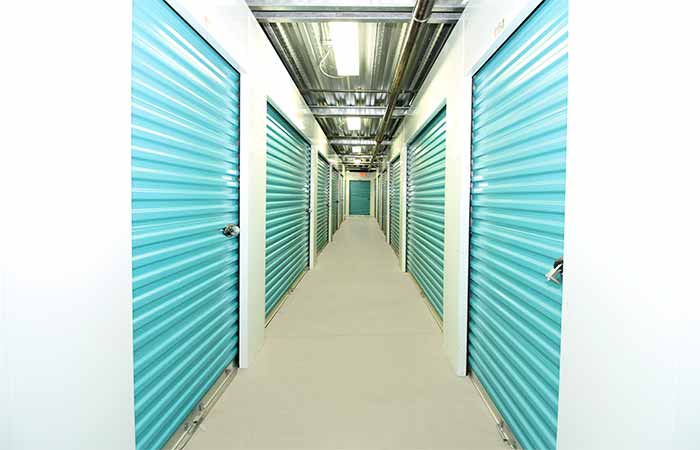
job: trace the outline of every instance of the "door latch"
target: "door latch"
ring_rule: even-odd
[[[240,233],[240,227],[234,224],[227,224],[222,230],[223,234],[227,237],[235,237],[239,235]]]
[[[564,264],[563,256],[554,261],[552,269],[547,272],[545,276],[547,280],[553,282],[557,284],[561,284],[563,276]]]

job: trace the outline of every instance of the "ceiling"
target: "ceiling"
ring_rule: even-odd
[[[414,1],[398,0],[295,0],[247,0],[248,4],[283,62],[336,152],[350,169],[368,170],[370,157],[385,109],[388,93],[412,15]],[[390,142],[465,6],[466,0],[437,0],[427,23],[420,30],[415,49],[409,62],[395,111],[390,121],[384,143]],[[359,34],[360,76],[337,78],[328,23],[332,21],[347,21],[358,22]],[[348,116],[360,116],[362,125],[359,131],[349,131],[345,122]],[[352,153],[352,145],[361,146],[361,154]],[[388,147],[384,145],[378,148],[382,154]]]

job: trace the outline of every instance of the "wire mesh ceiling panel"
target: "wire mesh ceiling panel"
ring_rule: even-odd
[[[401,210],[400,203],[400,199],[401,161],[399,155],[391,162],[390,171],[389,201],[390,215],[389,231],[390,245],[398,255],[400,244],[400,214]]]
[[[136,448],[140,450],[160,450],[200,402],[238,353],[238,300],[239,246],[236,227],[239,217],[239,74],[167,5],[161,0],[135,0],[133,7],[132,116],[132,246],[133,268],[133,332]]]
[[[358,180],[350,180],[350,215],[370,215],[370,181]]]
[[[319,254],[325,247],[329,240],[329,218],[330,196],[329,187],[330,166],[327,160],[320,154],[318,154],[317,163],[317,195],[316,218],[316,253]]]
[[[333,167],[332,174],[332,214],[331,212],[332,220],[332,234],[334,235],[338,228],[339,224],[339,219],[338,215],[339,209],[339,175],[337,170]]]
[[[309,266],[309,239],[310,227],[309,223],[310,197],[310,146],[296,130],[268,103],[267,112],[266,191],[265,268],[265,307],[266,317],[270,317],[281,300]]]
[[[472,220],[470,240],[468,365],[484,387],[522,447],[527,450],[552,450],[556,449],[561,327],[562,285],[545,278],[556,260],[563,255],[568,68],[567,27],[568,6],[566,0],[545,0],[473,77],[472,168]]]
[[[407,161],[407,198],[406,264],[407,270],[414,278],[438,316],[443,319],[443,277],[444,255],[445,201],[445,154],[446,110],[444,109],[427,124],[408,148]]]

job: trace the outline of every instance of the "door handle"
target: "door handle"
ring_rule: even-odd
[[[561,284],[563,276],[564,264],[563,256],[553,262],[553,266],[545,275],[546,279],[557,284]]]
[[[234,224],[228,224],[222,229],[222,233],[227,237],[235,237],[239,235],[240,233],[240,227]]]

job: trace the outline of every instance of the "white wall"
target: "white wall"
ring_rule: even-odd
[[[36,5],[14,2],[3,11],[11,19],[2,29],[4,42],[20,43],[7,49],[5,56],[13,66],[3,71],[3,103],[12,113],[11,125],[4,130],[2,150],[3,216],[1,226],[0,327],[0,448],[13,450],[42,448],[128,450],[134,447],[133,417],[131,291],[131,195],[130,124],[131,2],[114,2],[97,8],[90,2],[44,4],[39,15]],[[264,342],[264,261],[265,175],[265,119],[267,98],[312,142],[314,159],[317,151],[329,154],[326,139],[256,21],[242,0],[185,0],[171,4],[241,71],[241,167],[241,291],[241,365],[247,365]]]
[[[401,229],[405,230],[404,210],[405,200],[405,175],[406,145],[442,106],[447,107],[445,212],[444,311],[443,331],[445,351],[456,373],[462,375],[466,373],[466,329],[467,317],[465,276],[466,272],[468,229],[468,196],[469,162],[468,151],[470,140],[471,109],[470,105],[471,93],[469,72],[497,37],[496,30],[501,20],[507,25],[529,1],[526,0],[473,0],[468,3],[466,8],[413,104],[410,114],[405,120],[391,147],[391,158],[400,153],[402,158],[402,212]],[[405,240],[402,236],[402,268],[405,260]]]
[[[107,2],[96,7],[93,2],[65,2],[36,4],[13,2],[4,5],[3,16],[9,18],[0,30],[5,45],[2,90],[3,108],[11,112],[4,124],[0,152],[0,190],[3,204],[0,237],[0,354],[0,430],[0,448],[15,450],[55,449],[60,450],[128,450],[134,448],[133,417],[131,295],[131,215],[130,94],[131,2]]]
[[[567,176],[564,307],[558,447],[567,450],[610,449],[690,449],[699,446],[700,365],[696,350],[700,339],[697,323],[699,298],[690,271],[698,266],[689,260],[698,254],[696,198],[700,190],[693,172],[697,165],[696,113],[687,106],[697,104],[698,67],[691,63],[700,41],[689,3],[673,2],[661,8],[642,8],[639,4],[572,2],[570,13],[570,80]],[[419,94],[392,147],[392,156],[404,151],[408,141],[443,103],[447,104],[447,132],[444,341],[446,352],[458,374],[464,374],[466,358],[466,292],[465,279],[467,255],[470,106],[469,71],[493,42],[501,19],[506,27],[530,1],[521,0],[471,1]]]
[[[350,181],[353,180],[370,181],[370,217],[375,217],[375,174],[372,172],[347,172],[345,179],[345,197],[347,200],[344,207],[347,215],[349,215],[350,201],[350,196],[349,191]]]
[[[260,181],[265,179],[266,167],[266,105],[269,100],[312,144],[312,207],[314,218],[318,211],[315,192],[316,181],[317,153],[321,153],[334,163],[338,158],[329,147],[324,133],[314,118],[264,33],[243,0],[172,0],[171,4],[232,62],[241,73],[241,160],[241,195],[242,199],[241,238],[241,367],[247,367],[264,343],[264,321],[265,234],[259,231],[265,229],[265,184]],[[315,226],[311,226],[311,255],[313,268],[315,251]]]
[[[606,3],[603,13],[595,2],[570,2],[569,114],[567,164],[564,302],[558,448],[563,449],[698,449],[700,444],[700,364],[698,358],[700,343],[698,277],[698,180],[697,106],[700,97],[697,85],[700,75],[696,58],[700,36],[697,25],[698,8],[693,2],[665,2],[662,8],[647,8],[622,2]]]

